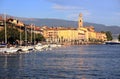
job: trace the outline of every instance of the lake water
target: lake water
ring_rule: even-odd
[[[120,79],[120,45],[81,45],[79,46],[70,46],[58,48],[52,50],[39,52],[33,52],[26,54],[17,55],[11,56],[0,56],[0,79]]]

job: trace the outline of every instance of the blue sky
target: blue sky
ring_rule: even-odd
[[[109,25],[116,25],[120,26],[120,0],[1,0],[0,5],[0,13],[6,13],[13,16],[23,17],[34,18],[53,18],[69,20],[73,20],[77,21],[79,13],[82,13],[85,22],[89,22],[102,24]]]

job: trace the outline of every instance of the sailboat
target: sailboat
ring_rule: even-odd
[[[25,46],[22,46],[21,50],[24,52],[28,51],[28,47],[26,46],[27,44],[27,28],[25,26]]]
[[[7,48],[7,45],[4,47],[6,48],[1,48],[2,52],[5,53],[9,54],[17,52],[19,49],[14,47]],[[4,14],[4,19],[5,31],[5,44],[8,44],[7,43],[7,33],[6,20],[6,14]]]
[[[30,50],[33,50],[34,47],[32,46],[27,46],[27,28],[25,26],[25,46],[22,46],[21,50],[24,52],[26,52]]]

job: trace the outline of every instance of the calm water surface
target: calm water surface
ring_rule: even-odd
[[[82,45],[80,46],[73,46],[63,47],[47,51],[39,52],[33,52],[26,54],[17,55],[11,56],[0,56],[0,79],[120,79],[120,45]]]

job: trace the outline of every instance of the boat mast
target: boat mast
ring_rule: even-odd
[[[5,31],[5,44],[7,44],[7,33],[6,22],[6,14],[4,12],[4,19]]]
[[[31,25],[31,45],[32,43],[32,23]]]
[[[27,45],[27,27],[25,25],[25,45]]]
[[[21,40],[22,42],[21,35],[21,25],[20,28],[20,47],[21,45]]]
[[[35,44],[35,24],[34,26],[34,46]]]

